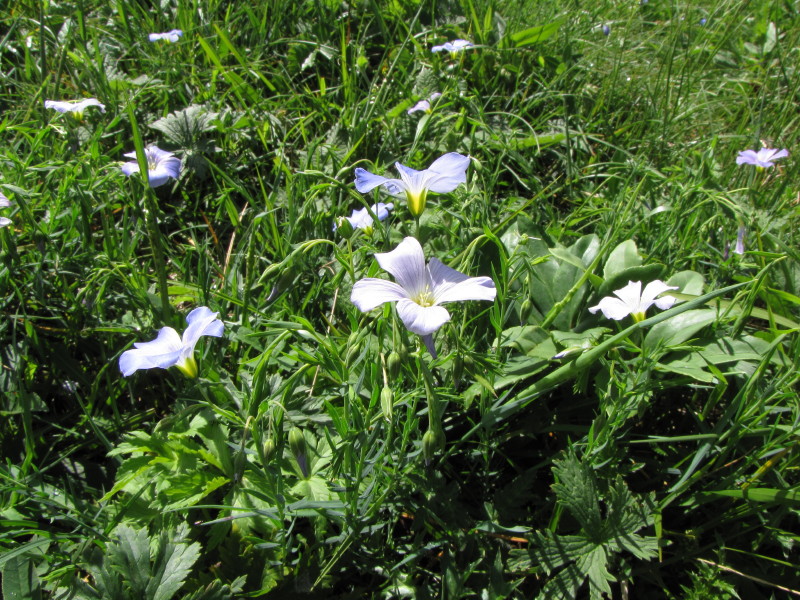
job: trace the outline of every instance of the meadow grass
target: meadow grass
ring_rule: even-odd
[[[471,0],[316,1],[227,3],[212,0],[22,1],[0,14],[0,190],[11,202],[0,213],[12,223],[0,229],[0,448],[0,569],[6,598],[693,598],[782,598],[800,594],[797,365],[800,292],[796,159],[800,15],[790,2],[554,2]],[[432,334],[433,355],[390,303],[361,313],[357,282],[367,277],[391,280],[374,257],[394,251],[408,236],[419,240],[426,256],[472,277],[491,277],[496,298],[446,304],[452,319]],[[157,367],[122,376],[119,357],[167,326],[182,334],[187,314],[200,306],[219,314],[225,331],[198,339],[196,377]],[[420,170],[450,151],[471,157],[464,182],[449,193],[431,194],[419,215],[404,197],[355,190],[356,168],[396,179],[395,162]],[[666,281],[675,305],[614,321],[588,309],[632,282]],[[152,189],[139,173],[126,178],[120,165],[131,160],[144,172],[150,144],[172,152],[181,160],[180,176]],[[395,204],[387,219],[353,232],[343,217],[381,201]],[[766,147],[790,151],[768,169],[735,162],[739,151]],[[106,107],[87,107],[80,118],[45,108],[45,101],[92,98]],[[430,51],[455,38],[475,44],[459,53]],[[148,41],[148,33],[182,30],[177,42]],[[436,92],[430,112],[406,112]]]

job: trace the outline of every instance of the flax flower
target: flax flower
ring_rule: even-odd
[[[430,114],[432,111],[432,103],[443,94],[436,92],[431,95],[428,99],[424,99],[419,101],[411,108],[407,110],[407,113],[410,114],[421,111]]]
[[[445,265],[435,257],[426,265],[422,246],[414,237],[406,237],[393,251],[386,253],[377,253],[375,257],[382,268],[394,276],[396,282],[373,278],[366,278],[356,282],[352,290],[351,301],[361,312],[367,312],[386,302],[397,302],[397,312],[405,326],[413,333],[420,335],[431,354],[436,357],[431,335],[450,320],[450,313],[441,305],[450,302],[473,300],[494,301],[496,294],[495,283],[488,277],[469,277]]]
[[[616,297],[608,296],[603,298],[598,305],[588,308],[593,314],[600,310],[606,318],[617,320],[623,319],[630,314],[636,323],[645,319],[645,313],[650,306],[654,305],[663,310],[670,308],[678,299],[669,295],[658,298],[659,295],[668,290],[675,290],[679,288],[668,286],[660,280],[651,281],[642,292],[640,280],[635,282],[629,281],[628,285],[613,292]]]
[[[356,210],[353,209],[351,217],[343,217],[342,219],[348,222],[353,229],[360,229],[364,230],[368,233],[373,229],[374,221],[370,213],[366,208]],[[384,203],[380,202],[373,205],[371,209],[372,213],[376,216],[379,221],[385,220],[389,215],[389,211],[394,208],[393,203]],[[334,224],[334,232],[337,228],[337,224]]]
[[[98,107],[101,112],[105,114],[105,105],[101,103],[95,97],[86,99],[73,101],[65,101],[45,100],[44,105],[46,109],[52,109],[60,113],[70,113],[78,120],[82,119],[84,111],[87,107],[94,106]]]
[[[6,208],[11,206],[10,202],[6,196],[0,192],[0,208]],[[5,227],[11,224],[12,222],[11,220],[5,217],[0,217],[0,227]]]
[[[433,46],[430,51],[436,53],[442,51],[446,51],[453,55],[466,49],[474,47],[474,44],[470,41],[462,39],[456,39],[451,42],[447,42],[442,45]]]
[[[182,337],[171,327],[160,328],[156,340],[142,343],[134,343],[135,348],[124,352],[120,357],[119,364],[123,376],[128,376],[141,369],[160,368],[166,369],[175,366],[188,377],[197,377],[197,365],[193,355],[195,347],[201,336],[222,337],[224,323],[217,318],[219,313],[213,312],[208,307],[199,307],[190,312],[186,318],[188,325]]]
[[[773,161],[788,156],[788,150],[784,149],[780,150],[774,149],[763,148],[757,151],[751,150],[740,151],[736,160],[737,165],[747,164],[762,168],[774,167]]]
[[[150,187],[154,188],[163,185],[171,178],[177,178],[180,172],[181,166],[181,161],[173,153],[162,150],[155,146],[148,146],[145,150],[145,154],[148,165],[148,178]],[[139,172],[139,166],[135,151],[124,154],[125,157],[132,158],[133,160],[123,164],[121,168],[122,172],[127,176]]]
[[[418,217],[423,213],[426,204],[428,192],[441,193],[447,193],[452,191],[461,184],[466,182],[466,170],[470,162],[470,157],[453,152],[444,155],[432,163],[430,167],[422,171],[417,171],[398,163],[394,164],[400,175],[401,179],[392,179],[376,175],[361,168],[356,168],[355,188],[362,193],[367,193],[377,187],[381,186],[390,194],[397,197],[406,197],[409,205],[409,210],[413,216]]]
[[[164,40],[168,42],[174,43],[178,42],[180,38],[183,34],[182,30],[176,29],[170,30],[172,31],[161,33],[149,33],[149,42],[155,42],[160,40]]]

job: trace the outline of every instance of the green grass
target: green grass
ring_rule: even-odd
[[[796,179],[799,15],[790,2],[498,2],[492,0],[222,3],[209,0],[83,2],[18,2],[0,15],[0,190],[13,204],[0,210],[13,224],[0,230],[0,568],[4,598],[620,598],[778,598],[800,590],[797,552],[800,283]],[[427,254],[470,276],[490,276],[498,289],[496,301],[447,304],[453,319],[435,334],[435,360],[388,304],[364,315],[349,300],[354,282],[365,277],[389,278],[373,257],[394,249],[407,236],[417,236]],[[378,191],[363,196],[352,186],[356,167],[395,178],[395,161],[420,170],[448,151],[472,156],[465,186],[431,197],[418,223],[400,197],[389,219],[348,239],[332,229],[335,219],[387,198]],[[158,368],[121,376],[119,356],[166,325],[183,332],[186,313],[206,305],[226,323],[223,338],[203,337],[197,346],[198,379]],[[627,283],[659,279],[678,287],[679,303],[665,312],[651,307],[644,322],[608,320],[587,310]],[[155,189],[119,170],[124,154],[152,144],[177,153],[184,163],[180,178]],[[791,155],[766,171],[734,163],[739,150],[787,147]],[[107,109],[88,108],[82,121],[44,109],[44,101],[97,97]],[[455,38],[470,39],[478,46],[453,56],[429,48]],[[149,43],[146,34],[177,28],[185,33],[178,43]],[[433,92],[443,93],[431,114],[405,112]],[[740,225],[746,228],[746,254],[732,253]]]

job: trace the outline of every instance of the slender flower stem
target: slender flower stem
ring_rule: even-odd
[[[158,206],[155,200],[153,189],[149,186],[149,167],[134,112],[134,106],[132,100],[127,107],[139,169],[142,179],[142,187],[144,191],[145,211],[145,218],[146,226],[155,264],[159,290],[162,306],[162,314],[165,322],[169,322],[170,309],[165,262],[161,242],[161,238],[157,223],[157,216]],[[135,202],[133,206],[139,206]]]

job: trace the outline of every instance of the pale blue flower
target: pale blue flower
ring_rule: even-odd
[[[449,193],[461,184],[466,182],[466,171],[471,159],[467,156],[453,152],[444,155],[432,163],[430,167],[422,171],[417,171],[398,163],[394,164],[402,179],[392,179],[376,175],[361,168],[355,168],[355,188],[362,193],[367,193],[377,187],[381,186],[390,194],[396,197],[407,197],[410,212],[416,217],[420,216],[424,210],[428,192],[441,193]]]
[[[740,225],[738,229],[737,240],[733,252],[738,255],[744,255],[745,251],[745,246],[744,241],[746,233],[746,229],[744,225]]]
[[[176,29],[170,30],[172,31],[161,33],[149,33],[149,42],[155,42],[160,40],[164,40],[168,42],[174,43],[178,42],[180,38],[183,34],[182,30]]]
[[[473,48],[474,44],[470,41],[462,39],[456,39],[451,42],[447,42],[442,45],[433,46],[430,51],[435,52],[446,51],[452,54],[457,53],[469,48]]]
[[[397,312],[403,323],[411,332],[421,336],[431,353],[435,357],[432,339],[432,334],[450,320],[450,314],[441,304],[451,302],[473,300],[494,301],[496,294],[495,284],[490,277],[469,277],[445,265],[435,257],[426,266],[424,253],[419,242],[414,237],[406,237],[393,251],[386,253],[376,253],[375,257],[382,268],[394,276],[396,283],[376,278],[366,278],[356,282],[352,289],[351,300],[356,307],[363,312],[367,312],[386,302],[397,302]]]
[[[773,160],[789,156],[788,150],[784,149],[780,150],[774,149],[763,148],[758,151],[750,150],[740,151],[736,160],[737,165],[748,164],[756,166],[760,168],[766,168],[774,166]]]
[[[11,206],[11,203],[5,195],[0,192],[0,208],[6,208]],[[11,224],[12,222],[11,220],[5,217],[0,217],[0,227],[5,227]]]
[[[353,209],[351,217],[344,217],[354,229],[361,229],[367,231],[373,230],[374,222],[373,218],[365,207],[357,210]],[[385,220],[389,215],[389,211],[394,208],[394,203],[375,203],[371,208],[373,214],[381,221]],[[334,231],[338,228],[334,223]]]
[[[125,351],[120,357],[119,364],[123,376],[128,376],[141,369],[160,368],[166,369],[175,366],[189,377],[197,377],[197,365],[193,355],[195,347],[201,336],[222,337],[224,325],[217,317],[219,313],[213,312],[208,307],[199,307],[190,312],[186,318],[188,325],[182,337],[171,327],[164,327],[160,329],[155,340],[143,343],[134,343],[135,349]]]
[[[443,94],[436,92],[431,95],[428,99],[421,100],[415,104],[412,108],[408,109],[407,113],[412,114],[415,112],[422,111],[426,113],[431,113],[432,109],[431,103],[437,99]]]
[[[640,281],[633,282],[629,281],[628,285],[613,292],[616,298],[609,296],[603,298],[598,305],[588,308],[593,314],[600,310],[606,318],[617,320],[623,319],[630,314],[636,322],[643,320],[647,309],[654,304],[660,309],[665,310],[671,307],[678,300],[672,296],[657,297],[667,290],[675,290],[679,288],[670,286],[659,280],[651,281],[642,292]]]
[[[148,165],[148,177],[150,187],[154,188],[163,185],[171,178],[176,178],[180,175],[181,161],[173,153],[162,150],[155,146],[148,146],[145,150],[145,154]],[[123,155],[133,160],[122,165],[121,169],[124,174],[129,176],[135,173],[139,172],[139,166],[135,151]]]
[[[604,36],[608,36],[610,34],[611,30],[610,26],[608,24],[604,24],[602,27],[602,32]]]
[[[105,105],[101,103],[95,98],[82,99],[84,100],[66,101],[45,100],[44,105],[46,109],[52,109],[60,113],[71,113],[76,119],[82,119],[84,111],[87,107],[94,106],[98,107],[101,112],[105,114]]]

